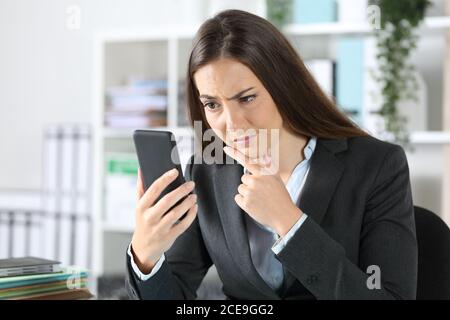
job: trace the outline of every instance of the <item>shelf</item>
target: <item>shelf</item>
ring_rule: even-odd
[[[429,17],[425,19],[425,28],[432,29],[441,29],[450,28],[450,16],[443,16],[439,17]]]
[[[190,25],[183,28],[156,28],[148,29],[144,28],[132,29],[121,29],[102,31],[97,32],[96,38],[105,43],[141,41],[156,41],[172,39],[193,39],[200,25]],[[332,22],[330,23],[304,24],[288,24],[282,29],[286,34],[294,36],[317,36],[350,35],[358,35],[363,36],[371,34],[373,31],[372,27],[367,23],[352,23]],[[421,28],[424,30],[433,30],[450,28],[450,16],[440,16],[438,17],[426,17]]]
[[[366,24],[360,23],[351,24],[347,23],[342,23],[336,22],[334,23],[306,24],[291,24],[286,26],[283,30],[287,35],[298,36],[311,36],[344,35],[366,35],[373,31],[370,26]]]
[[[103,128],[102,130],[104,138],[115,138],[128,139],[132,139],[133,133],[136,129],[131,129],[126,128],[122,129],[116,128]],[[181,135],[191,135],[194,133],[190,127],[152,127],[150,128],[138,128],[144,130],[153,130],[170,131],[176,135],[174,136]]]
[[[425,131],[421,132],[413,132],[411,135],[411,142],[414,144],[450,144],[450,132],[434,131]]]
[[[105,232],[125,233],[133,233],[134,231],[134,226],[124,225],[117,225],[109,223],[103,223],[102,227]]]
[[[191,25],[181,28],[152,28],[150,29],[146,28],[124,29],[109,29],[104,31],[100,31],[96,33],[95,37],[99,40],[106,43],[117,42],[146,41],[156,41],[172,39],[192,39],[200,26],[201,25]]]
[[[191,25],[184,28],[144,29],[122,29],[103,31],[98,32],[96,36],[106,42],[150,41],[165,40],[173,38],[176,39],[192,39],[200,25]],[[289,24],[282,29],[286,34],[294,36],[310,36],[355,35],[368,35],[374,31],[368,23],[351,23],[334,22],[330,23],[304,24]],[[426,17],[421,28],[425,30],[432,30],[450,28],[450,16],[440,16],[438,17]]]
[[[287,35],[296,36],[332,36],[346,35],[367,36],[374,32],[372,28],[368,23],[348,23],[334,22],[332,23],[306,24],[291,24],[286,26],[283,30]],[[426,31],[431,30],[450,28],[450,17],[444,16],[442,17],[429,17],[425,18],[423,25],[421,29]]]
[[[450,132],[436,131],[419,131],[411,133],[411,142],[414,144],[450,144]],[[106,138],[111,138],[132,139],[134,129],[119,129],[103,128],[103,136]],[[175,136],[180,135],[192,135],[193,133],[192,128],[188,127],[176,127],[172,128],[166,127],[160,127],[156,128],[144,128],[142,129],[155,130],[161,130],[174,132]]]

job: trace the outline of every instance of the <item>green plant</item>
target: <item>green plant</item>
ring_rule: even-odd
[[[417,91],[418,85],[414,74],[415,68],[409,60],[412,52],[417,46],[418,37],[416,33],[416,29],[424,18],[426,10],[432,3],[428,0],[370,0],[369,4],[378,6],[381,14],[380,19],[380,29],[375,30],[378,51],[377,60],[379,64],[379,68],[374,74],[375,79],[380,85],[383,100],[378,114],[384,118],[386,131],[390,132],[393,136],[396,142],[406,145],[409,145],[409,133],[406,127],[406,118],[398,113],[398,105],[400,101],[405,100],[417,101]]]
[[[267,3],[267,16],[268,20],[274,24],[274,25],[280,29],[288,22],[289,22],[291,18],[292,6],[293,0],[267,0],[266,5]]]

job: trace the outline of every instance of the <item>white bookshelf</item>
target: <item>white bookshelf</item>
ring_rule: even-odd
[[[127,235],[128,235],[133,232],[134,228],[134,226],[128,225],[123,225],[108,223],[104,223],[103,222],[102,227],[103,232],[106,232],[123,233]]]
[[[420,132],[418,131],[412,133],[410,139],[411,137],[411,142],[416,145],[420,144],[439,145],[450,145],[450,132],[434,131],[424,131]]]
[[[367,23],[352,23],[332,22],[330,23],[304,24],[289,24],[282,30],[287,34],[293,36],[336,36],[336,37],[349,35],[362,36],[370,36],[374,29]],[[422,24],[419,31],[423,35],[428,35],[445,29],[450,27],[450,17],[444,16],[442,17],[427,17]]]
[[[94,99],[93,103],[94,121],[94,148],[95,152],[94,199],[94,275],[124,271],[125,255],[124,246],[130,241],[133,230],[132,223],[127,226],[105,222],[104,201],[105,156],[107,152],[134,152],[132,140],[132,133],[135,129],[113,129],[103,126],[105,109],[104,93],[106,86],[117,83],[119,78],[127,72],[132,73],[138,70],[144,70],[148,76],[155,74],[159,77],[167,78],[168,84],[168,126],[155,129],[170,130],[176,135],[187,135],[192,134],[192,129],[185,124],[180,124],[179,113],[180,106],[178,96],[182,88],[178,88],[179,80],[185,77],[188,56],[192,39],[199,26],[195,25],[180,28],[111,30],[97,33],[94,39],[94,59],[93,63],[94,71]],[[356,24],[328,23],[330,24],[300,25],[290,25],[283,29],[290,39],[310,37],[313,44],[323,42],[329,46],[330,40],[349,35],[365,37],[371,37],[371,29],[365,24]],[[450,133],[438,131],[420,131],[412,133],[411,140],[414,145],[424,145],[441,146],[450,144]],[[428,17],[421,28],[421,34],[429,35],[440,34],[435,31],[446,31],[450,26],[450,17]],[[113,55],[125,58],[123,65],[109,61],[111,50]],[[136,61],[127,60],[126,55],[133,55],[137,56]],[[154,55],[146,61],[145,52]],[[130,219],[134,219],[134,213],[130,211]]]
[[[133,133],[135,129],[118,129],[104,128],[103,131],[103,137],[106,139],[111,138],[122,138],[129,139]],[[152,130],[165,130],[174,132],[174,134],[180,136],[184,136],[190,134],[192,134],[192,130],[191,127],[187,126],[168,126],[166,127],[152,127]]]
[[[171,131],[177,136],[192,136],[192,129],[180,119],[179,92],[179,80],[184,78],[188,56],[193,36],[199,26],[189,26],[181,28],[109,30],[98,32],[94,38],[94,80],[94,99],[93,103],[95,167],[94,186],[94,266],[93,271],[94,275],[123,272],[125,264],[125,245],[130,242],[134,223],[134,211],[130,212],[130,223],[114,223],[105,219],[105,194],[106,156],[110,153],[134,153],[132,134],[135,129],[149,129],[147,128],[112,128],[104,126],[105,110],[105,89],[110,86],[123,85],[126,80],[127,76],[139,76],[146,78],[163,79],[167,81],[167,127],[154,127],[150,129]]]

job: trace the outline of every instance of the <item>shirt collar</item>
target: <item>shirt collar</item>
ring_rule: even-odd
[[[313,136],[309,139],[309,140],[303,151],[305,159],[310,159],[315,149],[317,141],[317,137]]]
[[[306,161],[310,159],[315,149],[317,142],[317,137],[313,136],[311,136],[303,151],[304,156]],[[244,172],[245,174],[249,173],[249,172],[244,166]]]

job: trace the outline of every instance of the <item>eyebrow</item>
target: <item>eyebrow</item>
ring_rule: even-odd
[[[228,100],[232,100],[240,98],[243,94],[250,90],[254,89],[254,87],[250,87],[250,88],[245,89],[239,92],[230,98],[225,98]],[[200,98],[212,99],[216,99],[216,97],[210,95],[204,94],[203,94],[198,98],[202,99]]]

